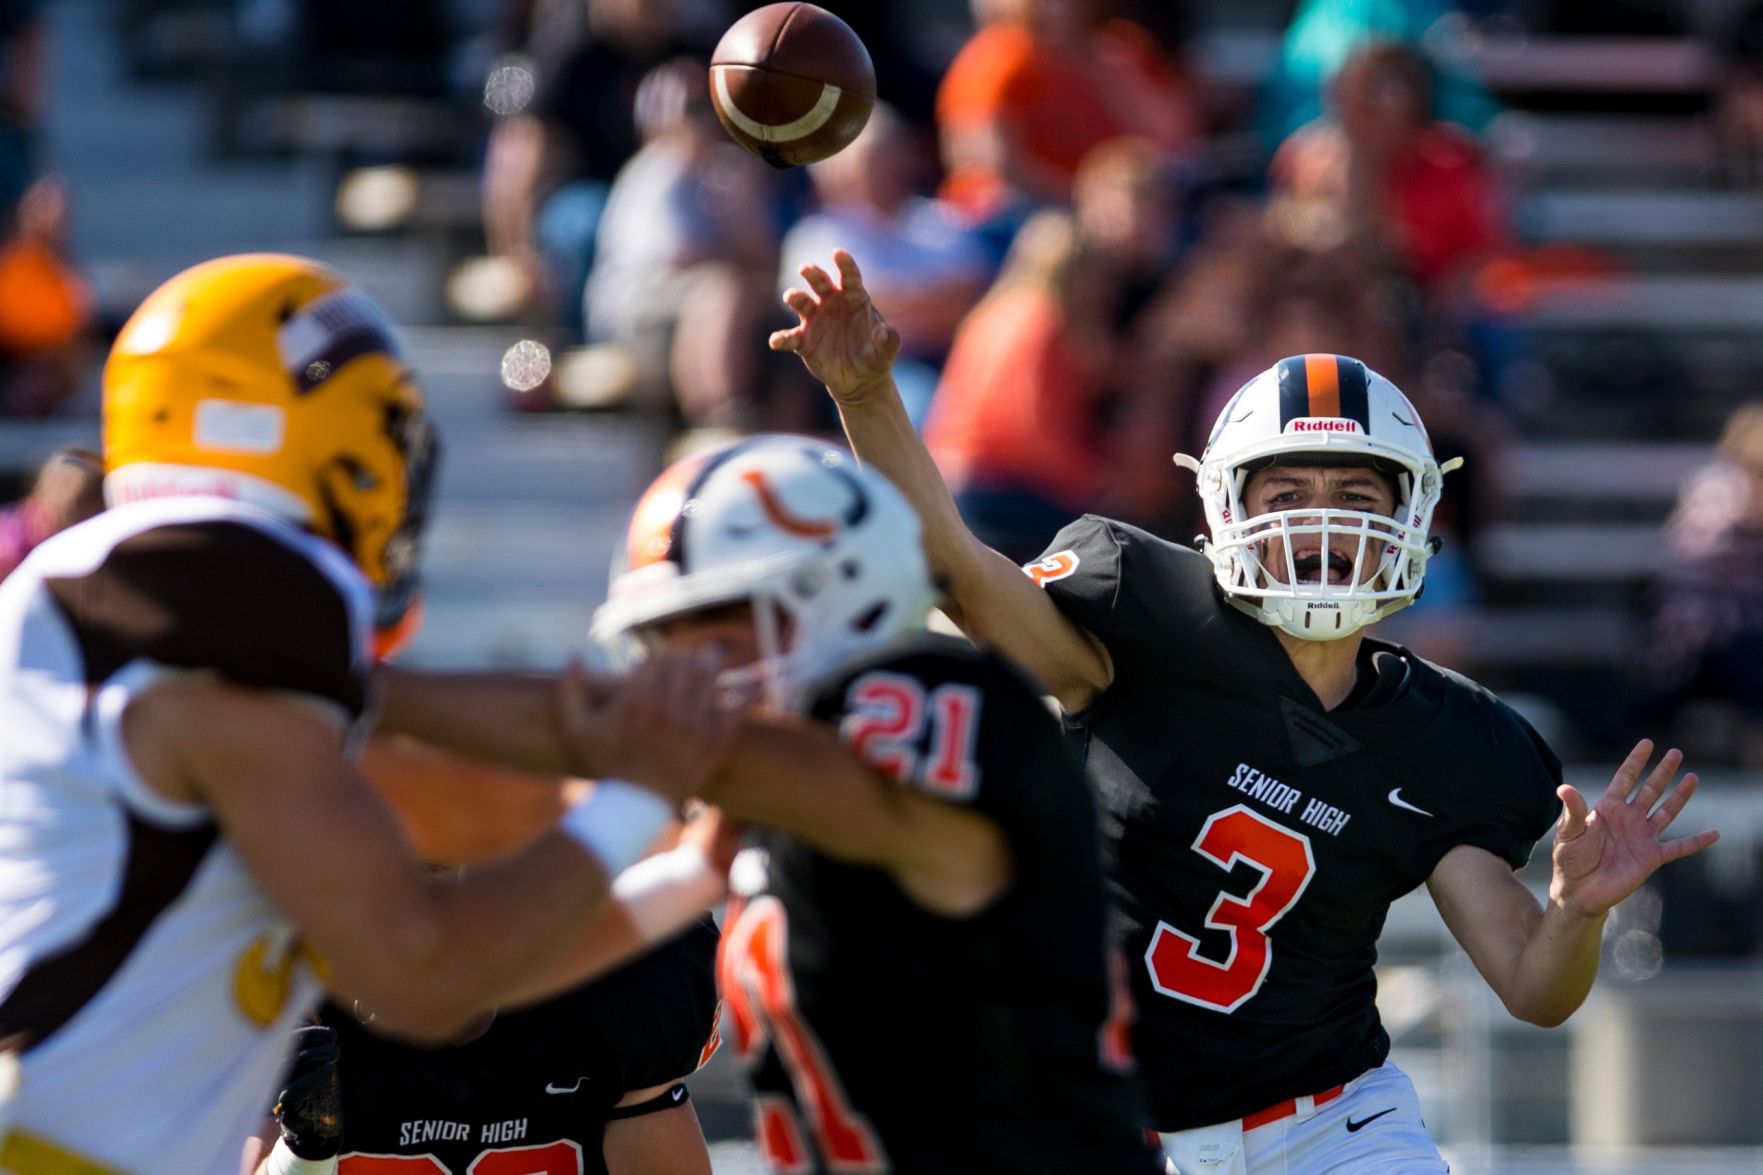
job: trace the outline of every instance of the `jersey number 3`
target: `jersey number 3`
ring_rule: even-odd
[[[1209,816],[1192,848],[1228,871],[1241,862],[1255,868],[1262,876],[1242,898],[1221,891],[1206,916],[1206,928],[1227,932],[1230,948],[1222,963],[1202,956],[1199,939],[1160,920],[1145,957],[1153,986],[1162,995],[1226,1013],[1237,1010],[1260,990],[1272,965],[1272,946],[1267,931],[1296,904],[1316,870],[1309,837],[1282,827],[1240,804]]]

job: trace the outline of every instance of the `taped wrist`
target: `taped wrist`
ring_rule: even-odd
[[[724,897],[725,881],[696,845],[684,845],[642,860],[620,874],[612,884],[611,894],[624,908],[644,943],[658,943],[672,936]]]
[[[609,877],[614,877],[641,858],[674,816],[673,808],[658,796],[636,785],[618,780],[601,780],[586,799],[572,808],[562,818],[561,828],[599,860]]]

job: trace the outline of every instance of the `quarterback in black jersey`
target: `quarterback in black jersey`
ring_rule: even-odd
[[[1054,720],[1027,682],[995,656],[920,630],[933,596],[914,516],[896,489],[840,452],[806,438],[758,437],[683,461],[662,475],[638,506],[597,633],[625,657],[651,649],[713,651],[733,665],[724,688],[764,697],[720,755],[706,798],[752,826],[734,860],[719,972],[731,1043],[753,1076],[756,1138],[774,1171],[922,1175],[1156,1175],[1163,1161],[1148,1145],[1124,1047],[1124,994],[1112,984],[1094,806]],[[687,744],[701,736],[682,722],[674,737]]]
[[[301,1029],[293,1070],[274,1110],[285,1149],[308,1165],[307,1175],[583,1175],[708,1175],[709,1157],[682,1079],[698,1069],[716,1049],[718,1006],[713,971],[719,935],[709,920],[607,976],[542,1004],[502,1013],[454,1044],[428,1049],[389,1039],[333,1001],[319,1010],[320,1029]],[[273,1151],[261,1171],[276,1175]]]
[[[1018,660],[1062,705],[1099,800],[1112,890],[1123,919],[1137,1015],[1133,1039],[1156,1127],[1183,1172],[1299,1171],[1418,1172],[1446,1170],[1425,1133],[1411,1085],[1392,1065],[1374,1004],[1376,943],[1390,902],[1425,882],[1452,933],[1515,1017],[1558,1025],[1580,1005],[1595,977],[1605,915],[1664,863],[1707,847],[1717,834],[1660,840],[1696,786],[1672,750],[1647,774],[1652,745],[1641,741],[1595,803],[1561,781],[1559,762],[1529,725],[1486,690],[1361,631],[1419,594],[1429,550],[1427,531],[1444,477],[1413,405],[1391,384],[1351,358],[1326,354],[1291,357],[1246,384],[1224,409],[1201,459],[1176,458],[1197,474],[1211,534],[1199,553],[1103,518],[1083,518],[1060,533],[1045,556],[1021,570],[971,537],[900,406],[889,368],[900,341],[869,301],[853,258],[837,253],[837,277],[811,265],[784,299],[802,320],[771,343],[797,353],[833,393],[855,451],[900,484],[922,518],[932,568],[948,579],[952,615],[972,637]],[[1542,908],[1513,874],[1558,816],[1549,899]]]

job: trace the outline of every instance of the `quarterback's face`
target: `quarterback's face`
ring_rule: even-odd
[[[1274,466],[1253,473],[1244,488],[1244,505],[1250,517],[1281,512],[1300,512],[1308,510],[1350,510],[1392,517],[1396,506],[1394,487],[1388,477],[1365,467]],[[1292,539],[1292,559],[1299,583],[1349,584],[1362,541],[1357,533],[1330,534],[1326,558],[1321,534],[1299,534]],[[1264,540],[1259,554],[1264,565],[1277,576],[1287,566],[1284,534],[1272,533]],[[1376,573],[1378,559],[1368,550],[1359,575],[1367,580]],[[1320,516],[1308,519],[1300,513],[1292,522],[1321,521]]]

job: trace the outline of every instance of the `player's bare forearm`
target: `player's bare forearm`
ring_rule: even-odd
[[[1499,993],[1508,1010],[1517,1018],[1546,1028],[1562,1024],[1583,1004],[1598,974],[1602,933],[1607,915],[1587,917],[1550,901],[1533,924],[1506,991]]]
[[[508,673],[429,673],[385,666],[375,672],[380,704],[378,733],[408,735],[434,747],[483,760],[546,775],[566,775],[580,769],[560,729],[556,676]]]
[[[946,590],[945,612],[974,642],[997,649],[1028,672],[1071,713],[1082,712],[1111,681],[1112,668],[1100,644],[1069,619],[1011,560],[982,543],[966,526],[925,445],[913,429],[891,380],[860,398],[841,397],[839,410],[856,456],[880,470],[903,491],[921,521],[928,560]]]
[[[885,869],[923,905],[951,914],[969,912],[987,903],[1010,882],[1012,867],[1007,844],[994,823],[979,813],[921,795],[869,770],[827,726],[791,715],[750,716],[705,796],[733,820],[778,828],[795,834],[830,857]]]
[[[1588,918],[1552,900],[1543,906],[1498,856],[1467,844],[1447,852],[1427,884],[1444,922],[1513,1017],[1548,1028],[1561,1024],[1581,1005],[1596,978],[1604,914]]]
[[[688,1100],[676,1107],[636,1117],[619,1119],[606,1123],[602,1145],[606,1168],[610,1175],[710,1175],[712,1169],[706,1145],[692,1103]],[[643,1091],[657,1097],[666,1091]]]
[[[881,865],[909,852],[903,791],[889,787],[853,756],[830,728],[793,715],[754,715],[743,721],[731,750],[704,796],[737,823],[768,825],[794,833],[831,856],[856,863]]]
[[[959,583],[975,555],[975,542],[924,443],[910,422],[890,371],[886,378],[861,390],[846,391],[835,397],[848,441],[858,459],[882,472],[907,498],[923,526],[924,546],[934,574]]]
[[[427,1040],[445,1039],[473,1017],[498,1005],[527,975],[550,959],[593,914],[605,896],[610,882],[596,855],[561,830],[548,833],[520,855],[475,871],[462,881],[429,873],[406,845],[390,813],[347,764],[341,725],[315,707],[203,680],[156,689],[131,707],[125,734],[144,776],[169,797],[207,804],[232,846],[275,903],[330,966],[335,987],[369,1006],[397,1031]]]
[[[770,347],[796,353],[825,386],[839,408],[847,437],[859,459],[880,471],[903,492],[919,518],[931,571],[946,583],[951,602],[947,614],[976,640],[993,646],[1027,670],[1070,711],[1083,710],[1111,681],[1111,666],[1100,644],[1070,621],[1014,565],[978,541],[967,528],[928,451],[908,419],[891,372],[901,339],[872,303],[855,258],[842,249],[834,252],[837,278],[815,265],[804,265],[800,272],[807,289],[790,288],[783,301],[799,318],[798,326],[771,334]]]
[[[978,551],[969,572],[971,578],[961,591],[971,603],[955,621],[977,643],[997,650],[1029,674],[1044,692],[1055,697],[1068,714],[1085,712],[1113,681],[1113,665],[1101,641],[1066,616],[1046,593],[1007,557],[974,541]]]

